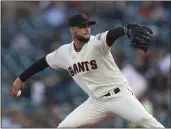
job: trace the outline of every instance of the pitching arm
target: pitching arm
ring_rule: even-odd
[[[45,58],[46,58],[45,56],[39,59],[39,60],[34,63],[24,71],[24,72],[20,74],[14,82],[12,86],[12,96],[15,96],[16,97],[20,89],[21,91],[24,87],[25,80],[26,82],[30,77],[39,72],[43,70],[48,67],[48,65]]]
[[[35,74],[43,70],[48,67],[49,67],[49,66],[46,60],[46,56],[45,56],[41,58],[34,63],[29,67],[22,73],[19,75],[19,78],[24,82],[29,78]]]
[[[22,72],[14,82],[12,88],[12,96],[17,96],[18,91],[24,88],[24,84],[30,77],[39,72],[43,70],[48,67],[55,69],[60,68],[58,67],[62,68],[64,63],[62,61],[62,57],[63,59],[62,52],[61,54],[60,49],[57,49],[57,50],[41,58],[34,63],[30,66],[23,72]]]
[[[38,60],[24,71],[23,73],[19,75],[19,78],[23,81],[25,81],[33,75],[43,70],[48,67],[53,68],[51,69],[64,68],[64,63],[65,65],[64,61],[63,63],[64,57],[62,53],[62,47],[60,47],[60,48],[50,53]]]

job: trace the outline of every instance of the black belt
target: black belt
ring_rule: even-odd
[[[113,88],[114,93],[116,94],[120,92],[120,89],[119,88],[115,88],[114,90]],[[102,95],[105,96],[111,96],[110,92],[106,93],[108,94]]]

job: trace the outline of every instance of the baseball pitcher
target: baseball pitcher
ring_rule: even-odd
[[[73,42],[63,45],[56,50],[50,53],[38,60],[23,72],[19,76],[14,82],[12,88],[12,95],[17,96],[18,91],[20,91],[24,86],[25,81],[32,76],[50,66],[53,69],[62,68],[68,71],[75,81],[89,96],[89,98],[66,117],[57,127],[91,127],[100,122],[110,117],[118,116],[124,119],[142,126],[143,127],[159,127],[164,128],[164,126],[159,122],[150,114],[147,111],[137,99],[129,85],[127,80],[123,74],[121,73],[114,60],[111,53],[111,49],[116,39],[120,37],[125,35],[129,38],[130,42],[130,46],[136,49],[140,49],[145,52],[147,52],[149,40],[152,38],[152,30],[145,26],[137,24],[129,24],[125,27],[118,27],[93,36],[89,27],[97,23],[94,21],[89,21],[88,17],[84,13],[76,14],[69,18],[69,28],[72,36]]]

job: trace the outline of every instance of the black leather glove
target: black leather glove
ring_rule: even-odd
[[[145,26],[137,24],[128,24],[126,27],[126,33],[128,37],[129,38],[131,43],[130,42],[130,46],[136,49],[138,48],[142,50],[146,53],[148,49],[148,45],[150,40],[151,40],[152,36],[153,33],[151,29]]]

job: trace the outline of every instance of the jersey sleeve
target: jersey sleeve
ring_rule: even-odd
[[[61,48],[58,49],[50,53],[46,56],[46,60],[48,64],[52,69],[63,68],[64,68],[65,65],[64,60],[64,54],[61,49]]]
[[[96,48],[99,49],[105,53],[109,52],[111,50],[111,46],[108,46],[106,38],[107,36],[108,31],[106,31],[100,34],[98,34],[95,36],[96,44]]]

